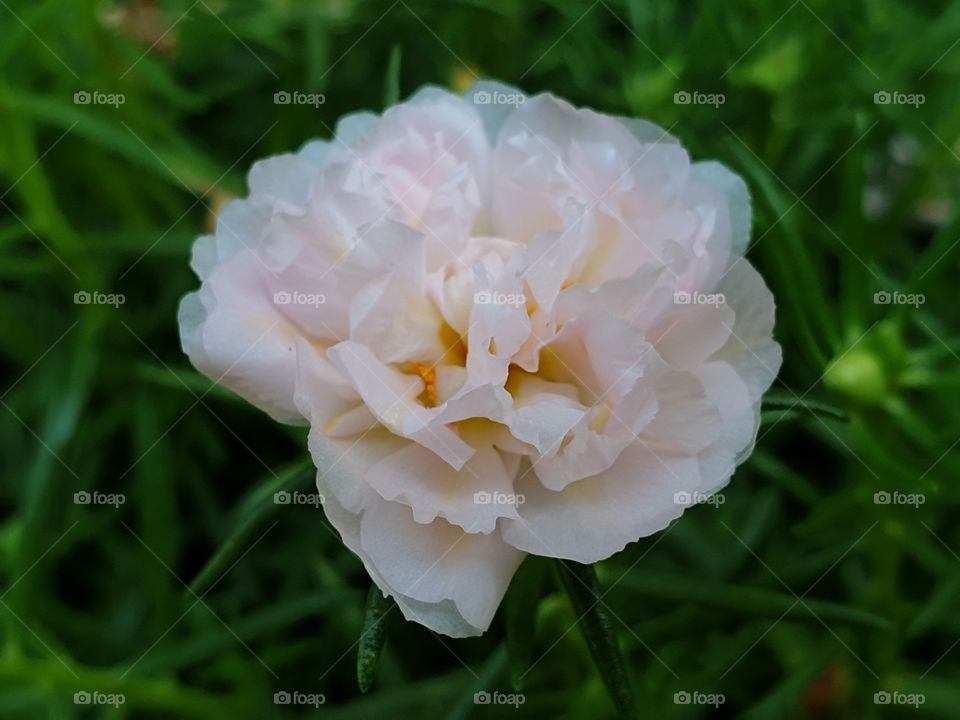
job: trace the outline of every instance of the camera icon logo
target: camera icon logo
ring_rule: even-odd
[[[74,104],[82,105],[86,105],[90,104],[92,99],[91,94],[87,91],[79,91],[74,94],[73,98]]]
[[[491,703],[491,694],[486,691],[479,691],[474,694],[474,704],[481,705],[487,705]]]
[[[491,93],[487,91],[476,91],[473,97],[475,104],[482,105],[487,105],[491,104]]]
[[[274,94],[274,103],[278,105],[289,105],[291,102],[291,94],[286,91],[279,91]]]
[[[685,91],[679,91],[675,93],[673,99],[675,104],[680,105],[688,105],[691,103],[692,97],[689,92],[684,90]]]
[[[74,503],[78,505],[87,505],[91,504],[92,497],[90,493],[86,491],[79,491],[74,494]]]
[[[292,301],[292,296],[290,292],[286,291],[279,291],[274,294],[274,304],[279,305],[290,305]]]
[[[880,105],[887,105],[891,103],[892,97],[890,92],[886,91],[879,91],[874,94],[874,103]]]
[[[91,702],[91,694],[86,691],[82,691],[74,693],[73,699],[74,703],[78,705],[89,705]]]

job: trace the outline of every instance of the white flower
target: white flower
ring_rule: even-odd
[[[762,280],[743,256],[750,229],[749,197],[741,179],[713,161],[693,163],[676,140],[652,124],[576,108],[548,94],[525,98],[512,88],[481,82],[463,97],[430,87],[379,116],[363,112],[341,120],[333,140],[309,142],[301,151],[256,162],[249,175],[250,196],[225,207],[215,235],[198,239],[192,260],[203,286],[183,300],[180,317],[183,346],[198,369],[283,422],[307,422],[326,514],[384,592],[394,597],[406,616],[448,636],[476,635],[486,629],[525,552],[593,563],[664,527],[688,506],[675,497],[704,497],[724,486],[751,449],[757,431],[760,399],[780,368],[780,348],[773,340],[774,302]]]

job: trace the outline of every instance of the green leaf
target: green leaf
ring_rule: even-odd
[[[386,636],[386,615],[395,606],[392,598],[385,596],[375,584],[371,584],[367,599],[364,622],[359,643],[357,662],[357,678],[359,688],[364,694],[370,689],[373,683],[379,659]]]
[[[504,670],[507,663],[507,653],[506,648],[500,645],[489,655],[474,677],[460,693],[458,700],[452,705],[444,720],[466,720],[472,716],[477,707],[476,693],[489,691]]]
[[[692,604],[749,617],[785,618],[796,621],[842,623],[857,627],[888,631],[893,625],[889,620],[874,613],[849,605],[805,598],[801,600],[787,593],[699,578],[695,579],[678,574],[635,569],[621,579],[619,586],[646,597],[667,601],[673,604]]]
[[[955,610],[960,599],[960,576],[955,575],[941,582],[929,596],[926,602],[920,610],[914,614],[904,632],[906,638],[915,639],[929,632],[954,616]]]
[[[189,592],[201,596],[213,585],[232,563],[246,551],[254,539],[254,535],[281,506],[274,502],[274,493],[285,491],[289,492],[304,485],[307,478],[312,476],[312,464],[309,459],[305,459],[280,472],[276,478],[269,482],[257,483],[253,492],[241,501],[235,514],[237,518],[234,528],[227,537],[219,549],[205,565],[189,586]]]
[[[167,649],[158,648],[145,657],[137,666],[137,674],[146,676],[212,661],[220,654],[236,646],[237,636],[247,643],[291,627],[306,619],[330,616],[333,611],[343,607],[355,607],[360,600],[359,593],[352,590],[311,590],[308,594],[300,595],[257,610],[231,624],[229,630],[219,623]]]
[[[769,255],[773,270],[777,274],[786,311],[791,314],[792,326],[813,360],[819,365],[826,367],[829,354],[824,352],[824,345],[832,349],[838,346],[836,319],[827,302],[825,285],[813,259],[810,243],[791,214],[800,205],[800,200],[792,200],[779,189],[780,182],[769,168],[739,136],[727,138],[727,146],[736,159],[738,165],[759,191],[756,201],[762,198],[772,212],[776,228],[775,238],[782,235],[785,242]],[[756,245],[758,237],[751,240]]]
[[[759,55],[750,62],[739,66],[731,74],[731,79],[739,84],[757,87],[773,94],[784,92],[802,76],[804,71],[805,51],[802,40],[797,36],[786,41],[777,43],[767,52]]]
[[[814,399],[798,396],[790,392],[770,391],[763,396],[763,410],[795,410],[799,409],[820,417],[831,420],[848,421],[849,417],[845,411],[827,403]]]
[[[508,654],[511,680],[514,687],[518,691],[523,689],[523,679],[533,663],[533,646],[536,628],[536,613],[540,602],[543,580],[548,566],[542,559],[535,556],[528,556],[513,578],[504,601],[506,620],[506,643]]]
[[[402,46],[399,44],[394,44],[391,50],[384,82],[384,107],[389,107],[399,102],[400,98],[400,79],[402,52]]]
[[[564,588],[571,602],[578,624],[602,679],[622,718],[637,718],[636,707],[625,664],[617,642],[608,611],[601,601],[602,591],[593,566],[566,561],[558,561],[555,567]]]
[[[960,209],[956,209],[948,221],[938,231],[925,250],[919,261],[915,265],[908,281],[904,284],[904,288],[909,288],[911,292],[923,292],[934,286],[934,281],[938,279],[945,273],[949,274],[955,266],[957,256],[960,251],[960,241],[956,238],[960,232]],[[909,306],[900,306],[904,309]]]

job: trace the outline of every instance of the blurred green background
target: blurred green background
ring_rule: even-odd
[[[462,89],[477,77],[490,77],[610,112],[646,117],[672,130],[698,159],[719,158],[747,179],[755,201],[751,257],[775,292],[785,363],[766,407],[757,452],[738,472],[721,505],[695,507],[672,527],[599,565],[598,571],[643,718],[960,717],[960,449],[960,327],[958,316],[960,4],[940,1],[674,3],[659,0],[308,2],[0,0],[0,470],[0,718],[284,718],[599,718],[617,717],[556,578],[529,564],[484,638],[453,641],[393,617],[375,686],[366,696],[357,690],[355,663],[368,579],[316,508],[273,504],[277,489],[310,491],[313,479],[302,430],[281,427],[196,374],[180,351],[176,323],[178,298],[198,284],[188,267],[189,248],[228,197],[245,194],[245,171],[253,160],[329,136],[338,116],[361,108],[378,110],[427,82]],[[523,706],[475,705],[477,691],[514,693],[511,677],[522,677]],[[274,692],[323,693],[323,706],[276,705]],[[274,104],[278,91],[323,94],[319,106]],[[83,703],[79,693],[123,694],[120,708]],[[82,492],[124,495],[121,505],[85,504]],[[115,295],[114,304],[84,304],[76,293]],[[695,703],[696,693],[724,695],[719,709]]]

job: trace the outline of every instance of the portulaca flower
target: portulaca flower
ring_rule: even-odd
[[[693,162],[675,139],[650,123],[579,109],[549,94],[526,97],[509,87],[480,82],[463,97],[430,87],[380,115],[362,112],[342,119],[333,138],[255,163],[249,174],[250,196],[225,206],[214,235],[197,240],[192,264],[203,285],[183,300],[179,319],[184,349],[198,369],[282,422],[310,424],[309,442],[326,515],[384,593],[393,596],[406,617],[452,637],[481,634],[487,627],[526,552],[592,564],[667,526],[694,500],[723,488],[756,438],[761,397],[779,371],[781,349],[773,340],[774,302],[762,279],[743,257],[750,229],[750,201],[743,181],[717,162]]]

